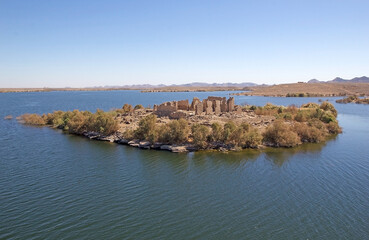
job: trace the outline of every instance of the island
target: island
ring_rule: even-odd
[[[294,105],[286,106],[279,106],[268,103],[264,107],[248,105],[236,105],[233,97],[211,97],[203,100],[194,97],[191,103],[187,100],[166,102],[159,105],[155,105],[151,108],[145,108],[141,105],[134,106],[125,103],[122,108],[106,112],[98,110],[94,113],[87,111],[56,111],[42,115],[36,114],[25,114],[16,118],[23,124],[38,126],[46,126],[61,129],[67,133],[80,135],[97,140],[114,142],[144,149],[167,150],[173,152],[183,152],[203,150],[236,151],[247,148],[280,147],[293,147],[307,142],[316,143],[325,141],[328,137],[342,132],[337,120],[337,111],[330,102],[314,103],[308,103],[298,107]]]
[[[343,103],[345,104],[349,103],[364,104],[369,104],[369,100],[368,96],[367,98],[361,98],[355,95],[351,96],[341,99],[335,101],[338,103]]]

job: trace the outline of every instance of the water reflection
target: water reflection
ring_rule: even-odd
[[[225,165],[234,168],[243,168],[262,157],[279,167],[297,155],[302,154],[308,154],[314,158],[318,158],[322,149],[326,146],[328,142],[335,141],[337,136],[332,137],[323,143],[306,143],[293,148],[267,148],[259,150],[247,149],[237,152],[228,152],[204,151],[185,153],[173,153],[165,151],[151,150],[145,150],[122,145],[118,145],[114,143],[93,141],[77,136],[68,135],[68,139],[73,144],[80,145],[84,142],[93,142],[97,151],[103,152],[103,155],[116,155],[115,158],[123,157],[130,161],[139,161],[142,166],[154,169],[159,169],[164,165],[169,167],[177,173],[188,171],[193,167],[201,169],[207,168],[210,164],[213,167],[217,167]]]
[[[277,166],[280,167],[285,163],[289,161],[289,160],[297,155],[302,154],[308,154],[313,158],[318,158],[323,148],[330,142],[335,140],[337,136],[334,136],[329,138],[326,142],[320,143],[306,143],[296,147],[292,148],[267,148],[262,152],[265,153],[265,158],[270,161]]]
[[[244,167],[247,162],[252,162],[258,159],[261,153],[261,152],[257,150],[248,149],[238,152],[227,152],[203,151],[193,153],[192,160],[195,166],[204,166],[210,163],[215,166],[221,166],[226,164],[227,165],[234,168]]]

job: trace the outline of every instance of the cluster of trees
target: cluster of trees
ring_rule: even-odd
[[[48,125],[57,128],[59,128],[74,134],[82,134],[86,132],[96,132],[105,135],[109,135],[117,131],[119,127],[118,122],[116,119],[116,112],[105,112],[101,110],[97,110],[95,114],[88,111],[83,111],[75,110],[73,111],[55,111],[52,113],[45,114],[41,116],[37,114],[25,114],[20,116],[20,120],[25,124],[42,126],[43,125]]]
[[[255,112],[260,114],[266,111],[270,115],[275,115],[278,119],[270,126],[269,126],[263,134],[263,141],[268,144],[279,147],[292,147],[304,142],[322,142],[330,134],[337,134],[342,131],[336,119],[337,115],[337,111],[331,103],[327,102],[323,102],[322,104],[311,103],[305,104],[298,108],[296,106],[282,107],[269,104],[264,107],[262,107],[258,113],[256,109]]]
[[[317,97],[324,96],[324,94],[320,94],[306,93],[288,93],[287,92],[286,97]]]
[[[291,105],[287,107],[274,105],[269,103],[262,107],[251,106],[250,109],[254,111],[257,115],[267,115],[276,116],[277,119],[292,120],[299,122],[307,122],[313,120],[319,120],[323,122],[329,124],[327,123],[333,122],[338,124],[336,119],[337,115],[337,111],[334,106],[330,103],[325,101],[319,105],[320,104],[312,103],[303,104],[299,109],[296,105]]]
[[[138,128],[135,130],[128,130],[123,134],[125,138],[130,140],[135,139],[150,141],[151,143],[158,142],[166,144],[183,144],[189,142],[191,142],[199,148],[204,149],[211,145],[222,145],[224,144],[244,148],[255,148],[262,143],[262,139],[261,133],[246,123],[243,123],[238,126],[233,122],[231,121],[223,125],[214,122],[210,127],[202,124],[194,124],[190,126],[189,122],[185,119],[173,120],[165,124],[157,124],[157,119],[156,115],[149,115],[140,120]]]
[[[134,108],[132,105],[128,104],[124,104],[122,108],[120,109],[115,109],[116,112],[121,113],[129,113],[134,111],[135,110],[144,109],[143,105],[139,104],[134,106]]]
[[[358,98],[360,97],[353,95],[355,96],[350,96],[346,98],[342,99],[336,100],[337,103],[350,103],[365,104],[369,104],[369,98]]]
[[[163,124],[161,125],[157,124],[157,116],[152,114],[145,117],[139,121],[138,126],[135,130],[129,130],[125,131],[123,135],[127,139],[133,139],[146,140],[152,142],[150,143],[158,142],[172,144],[178,144],[182,143],[187,142],[190,132],[190,128],[187,120],[183,119],[175,120],[170,121],[168,124]]]

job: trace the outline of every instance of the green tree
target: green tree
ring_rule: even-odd
[[[218,142],[223,140],[223,129],[222,125],[216,122],[211,125],[212,132],[210,138],[210,140],[214,142]]]
[[[151,143],[155,142],[157,136],[156,125],[157,119],[156,115],[152,114],[141,119],[138,124],[138,128],[135,130],[134,134],[137,139],[150,141]]]
[[[193,126],[192,124],[192,129],[193,143],[198,147],[204,149],[208,144],[207,140],[210,133],[210,129],[206,126],[198,124],[194,124]]]
[[[87,131],[92,131],[107,135],[113,134],[115,132],[119,129],[118,121],[115,118],[115,113],[104,112],[104,111],[98,109],[96,112],[89,117],[87,127]]]
[[[169,130],[170,141],[171,143],[178,144],[187,142],[190,131],[189,125],[187,120],[180,118],[182,119],[177,120],[173,120],[168,124],[169,126],[170,132]]]
[[[300,139],[296,132],[292,131],[290,127],[287,124],[280,120],[276,120],[273,124],[269,126],[263,134],[263,141],[276,147],[292,147],[297,145],[301,143]]]
[[[237,127],[234,122],[230,121],[228,122],[224,125],[223,132],[223,141],[226,142],[228,141],[231,135],[236,129]]]

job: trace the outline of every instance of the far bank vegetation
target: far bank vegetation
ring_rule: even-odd
[[[348,103],[365,104],[369,104],[369,98],[361,98],[355,95],[342,99],[336,100],[337,103],[342,103],[346,104]]]
[[[312,103],[305,104],[299,107],[291,105],[287,107],[268,104],[262,107],[254,106],[243,106],[243,111],[252,112],[257,115],[266,115],[273,116],[275,120],[263,129],[250,125],[247,121],[235,123],[231,119],[227,122],[195,123],[183,118],[176,120],[163,121],[154,114],[150,113],[143,116],[137,123],[135,128],[122,128],[121,116],[137,111],[146,111],[142,105],[132,106],[126,103],[122,108],[106,112],[98,110],[94,113],[87,111],[57,111],[43,115],[33,114],[24,114],[17,119],[23,123],[38,126],[48,126],[61,129],[69,133],[88,136],[91,132],[103,136],[114,136],[117,142],[123,140],[140,142],[145,141],[151,144],[186,145],[198,149],[221,149],[234,150],[246,148],[257,148],[262,145],[274,147],[293,147],[305,142],[316,143],[324,141],[330,135],[337,134],[342,131],[336,119],[337,111],[331,103],[325,102],[320,104]]]

